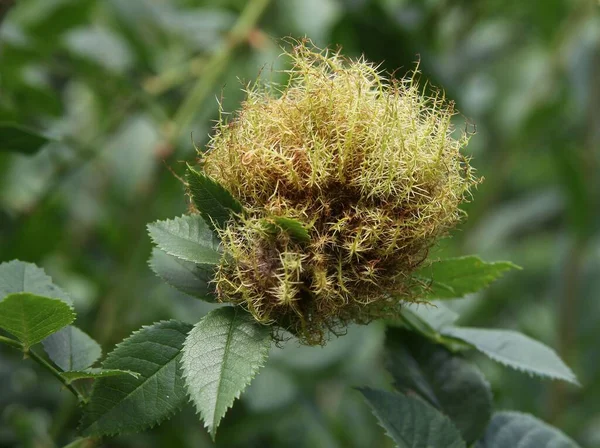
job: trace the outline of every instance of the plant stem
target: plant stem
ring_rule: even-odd
[[[32,359],[45,368],[54,376],[70,391],[77,397],[79,401],[83,402],[87,402],[87,398],[82,395],[72,384],[68,383],[64,377],[60,373],[60,372],[47,361],[42,357],[35,352],[30,350],[25,353],[30,356]]]
[[[8,338],[1,336],[0,337],[0,342],[17,349],[22,350],[22,345],[18,341]]]
[[[239,44],[245,41],[271,0],[250,0],[230,32],[225,44],[208,60],[204,68],[204,75],[197,82],[176,113],[167,131],[168,139],[172,141],[179,137],[181,131],[189,125],[206,96],[212,91],[215,82],[219,79],[234,51]]]
[[[59,371],[41,356],[32,350],[25,350],[22,344],[16,340],[0,336],[0,342],[12,347],[23,352],[26,357],[28,356],[48,371],[62,383],[64,387],[74,394],[80,402],[87,402],[87,398],[80,393],[73,385],[68,383],[66,379],[62,377]]]

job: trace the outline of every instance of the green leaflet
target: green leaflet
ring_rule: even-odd
[[[140,431],[153,426],[168,417],[181,407],[185,399],[184,383],[179,365],[180,354],[187,334],[192,327],[188,324],[171,320],[156,323],[150,326],[144,327],[119,344],[114,351],[109,354],[102,365],[103,369],[114,369],[131,371],[139,374],[138,379],[128,375],[116,377],[101,378],[95,381],[89,404],[85,407],[80,427],[84,435],[98,435]]]
[[[221,184],[202,173],[198,172],[188,165],[188,172],[187,179],[193,203],[196,207],[208,225],[212,228],[224,228],[227,222],[233,214],[241,214],[243,211],[243,207]]]
[[[59,299],[71,305],[72,303],[70,296],[57,286],[53,284],[52,280],[42,269],[31,263],[24,262],[17,260],[13,260],[0,264],[0,301],[7,295],[12,293],[25,292],[40,296]]]
[[[61,375],[68,383],[79,380],[84,379],[96,379],[114,376],[129,375],[137,379],[141,376],[138,373],[126,370],[110,369],[91,368],[89,369],[74,371],[62,372]]]
[[[478,256],[467,256],[463,257],[450,258],[434,262],[416,272],[416,276],[430,284],[422,290],[421,299],[444,299],[459,298],[478,291],[486,287],[499,278],[507,271],[521,268],[510,262],[505,261],[488,263],[483,261]]]
[[[23,345],[24,350],[28,350],[33,345],[69,324],[75,319],[75,314],[71,307],[61,300],[24,293],[13,293],[5,297],[0,303],[0,327],[15,336]]]
[[[511,330],[502,330],[455,327],[448,327],[441,330],[444,335],[459,339],[471,345],[494,360],[515,369],[555,379],[561,379],[579,385],[577,379],[573,372],[563,362],[553,350],[545,345],[522,334]]]
[[[186,340],[183,352],[182,363],[187,389],[191,398],[214,439],[220,421],[228,409],[250,382],[267,358],[271,340],[270,328],[256,323],[250,315],[240,309],[229,307],[223,307],[211,312],[195,325]]]
[[[84,370],[91,366],[101,357],[102,353],[101,348],[97,342],[77,327],[69,325],[49,336],[42,341],[43,346],[50,359],[59,367],[64,371],[73,371]]]
[[[475,448],[579,448],[577,444],[557,429],[530,415],[522,413],[509,411],[495,413],[491,421],[483,438],[477,444]]]
[[[219,241],[208,226],[200,216],[195,216],[185,215],[171,220],[159,221],[148,225],[148,231],[154,243],[162,250],[166,253],[187,261],[205,265],[215,265],[219,264],[221,258],[221,254],[219,250]]]
[[[263,220],[265,225],[269,231],[275,233],[279,230],[282,230],[287,233],[293,239],[300,242],[310,242],[310,235],[308,229],[300,222],[294,219],[280,216],[272,216]]]
[[[183,260],[168,254],[158,248],[154,248],[152,254],[149,264],[153,271],[168,284],[189,295],[203,300],[209,302],[216,302],[216,298],[214,295],[214,289],[210,282],[214,275],[214,268],[210,265],[199,265],[195,263]]]
[[[418,398],[395,393],[367,388],[358,389],[366,399],[380,423],[386,430],[388,435],[394,440],[399,448],[429,447],[434,448],[466,448],[465,442],[461,438],[459,432],[448,418],[426,403]]]
[[[35,153],[51,140],[47,137],[35,131],[15,123],[0,122],[0,152],[16,152],[30,155]]]
[[[492,395],[489,385],[479,370],[460,356],[455,356],[441,345],[433,344],[426,339],[410,332],[396,329],[388,329],[386,337],[387,368],[394,378],[396,388],[405,393],[411,392],[416,393],[450,418],[459,430],[464,440],[469,444],[475,442],[484,432],[491,416],[492,406]]]
[[[436,342],[441,343],[453,351],[471,347],[476,348],[496,361],[513,368],[542,376],[568,381],[574,384],[578,384],[576,377],[552,349],[543,344],[515,331],[456,327],[452,326],[457,317],[455,313],[438,303],[434,303],[435,307],[423,304],[409,304],[402,311],[402,320],[408,328]]]

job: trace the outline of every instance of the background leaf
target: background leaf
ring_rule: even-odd
[[[418,398],[400,394],[366,388],[361,388],[360,391],[366,399],[378,419],[389,435],[396,443],[399,448],[433,447],[438,448],[466,448],[465,444],[456,428],[448,418],[426,403]]]
[[[216,237],[200,216],[195,216],[185,215],[171,220],[159,221],[148,225],[148,230],[151,237],[155,244],[162,250],[168,254],[175,256],[181,259],[199,264],[214,265],[220,263],[221,255],[218,249],[219,243]]]
[[[395,386],[399,391],[416,393],[450,418],[461,433],[464,440],[469,444],[475,442],[484,432],[492,414],[492,395],[489,385],[479,370],[462,357],[454,355],[442,346],[431,343],[424,338],[410,332],[389,328],[386,337],[386,350],[388,361],[388,369],[395,381]]]
[[[256,323],[250,315],[239,309],[231,307],[224,307],[211,312],[196,324],[186,340],[183,352],[182,363],[188,392],[211,434],[214,439],[220,421],[235,400],[246,387],[266,360],[271,340],[271,328]]]
[[[86,369],[94,364],[102,355],[102,350],[99,344],[87,334],[75,326],[70,325],[47,337],[42,342],[45,350],[51,360],[64,371],[74,371]]]
[[[80,427],[84,435],[116,434],[122,432],[131,432],[140,431],[156,424],[173,414],[183,404],[185,397],[185,389],[178,362],[185,338],[192,326],[176,321],[164,321],[142,328],[118,345],[102,364],[103,369],[129,370],[140,374],[139,378],[124,376],[98,379],[95,383],[89,404],[85,408]]]
[[[447,327],[442,330],[442,334],[463,340],[494,360],[500,363],[516,369],[546,377],[565,380],[574,384],[579,384],[575,375],[564,363],[552,349],[537,341],[517,332],[509,330],[500,330],[454,327]]]
[[[0,152],[6,151],[11,152],[16,152],[26,154],[33,154],[50,141],[49,138],[35,131],[14,123],[4,123],[0,122]]]
[[[25,350],[69,324],[75,319],[75,314],[70,306],[58,299],[49,298],[26,293],[13,293],[5,297],[0,303],[0,327],[18,338],[22,343]]]
[[[214,288],[210,283],[214,275],[214,270],[212,266],[208,265],[199,265],[195,263],[183,260],[168,254],[157,248],[153,248],[152,255],[149,263],[152,270],[168,284],[189,295],[203,300],[209,302],[216,302],[216,297],[214,294]]]
[[[66,292],[57,286],[53,284],[52,279],[40,268],[32,263],[23,262],[18,260],[13,260],[0,264],[0,300],[5,296],[12,293],[23,292],[27,292],[36,295],[53,298],[60,299],[68,304],[73,302]]]
[[[195,170],[188,166],[188,174],[187,178],[192,200],[194,204],[209,227],[215,226],[222,229],[233,213],[239,214],[243,212],[243,206],[220,184],[206,175]]]
[[[429,287],[424,289],[422,298],[441,299],[448,298],[460,298],[467,294],[476,292],[484,288],[502,276],[507,271],[520,268],[513,263],[504,261],[488,263],[483,261],[478,256],[466,256],[464,257],[450,258],[434,262],[418,271],[415,275],[430,282]]]
[[[402,312],[406,314],[411,314],[417,318],[434,332],[438,332],[445,327],[453,324],[458,319],[459,315],[440,302],[433,302],[431,303],[408,303],[403,305]]]
[[[489,426],[483,438],[477,444],[475,448],[578,448],[577,444],[557,429],[530,415],[517,412],[506,411],[495,413]]]

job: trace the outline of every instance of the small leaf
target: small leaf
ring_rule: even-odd
[[[44,270],[31,263],[24,262],[17,260],[11,261],[0,264],[0,300],[7,295],[12,293],[25,292],[41,296],[59,299],[69,304],[73,304],[70,298],[62,289],[53,284],[52,280],[49,276],[45,274]]]
[[[96,381],[88,404],[84,409],[84,414],[80,427],[84,435],[104,435],[140,431],[155,425],[177,411],[185,400],[185,392],[184,383],[179,366],[179,360],[185,338],[192,326],[178,321],[164,321],[141,329],[118,345],[103,363],[103,369],[111,369],[125,370],[139,373],[139,377],[125,376],[101,378]]]
[[[101,348],[97,342],[77,327],[70,325],[49,336],[42,341],[45,350],[51,360],[64,371],[76,371],[86,369],[92,365],[101,357],[102,353]]]
[[[75,318],[75,314],[70,306],[58,299],[49,298],[26,293],[16,293],[7,295],[0,303],[0,327],[18,338],[25,350],[29,350],[29,348],[72,322]]]
[[[491,416],[492,404],[492,396],[489,384],[478,369],[460,356],[455,356],[441,345],[430,343],[424,338],[410,332],[396,329],[388,329],[386,340],[386,351],[388,355],[388,368],[394,379],[396,388],[402,392],[411,392],[416,393],[450,418],[462,434],[463,439],[469,444],[475,442],[484,432]]]
[[[439,332],[443,328],[453,324],[460,316],[441,303],[437,302],[432,303],[408,303],[403,305],[402,312],[405,313],[411,313],[419,319],[435,332]]]
[[[382,426],[386,429],[387,433],[396,443],[399,448],[415,448],[419,447],[444,448],[466,448],[465,444],[456,428],[448,418],[420,399],[402,394],[365,388],[358,389],[366,399]]]
[[[115,376],[125,375],[129,375],[139,380],[140,374],[127,370],[113,369],[109,369],[91,368],[86,370],[74,371],[62,372],[61,375],[68,383],[79,380],[84,379],[96,379]]]
[[[484,288],[499,278],[507,271],[521,268],[516,265],[505,261],[488,263],[483,261],[478,256],[464,256],[466,257],[451,258],[434,262],[418,271],[415,275],[431,284],[425,288],[421,297],[425,299],[441,299],[460,298],[467,294],[476,292]]]
[[[207,225],[200,216],[192,216],[187,215],[170,220],[158,221],[148,225],[148,230],[153,241],[160,249],[169,254],[181,259],[203,265],[215,265],[219,264],[221,258],[221,254],[219,250],[219,241]]]
[[[222,185],[204,174],[200,173],[196,171],[188,165],[188,174],[187,178],[192,199],[194,204],[208,225],[212,228],[224,228],[227,222],[231,217],[233,213],[240,214],[243,212],[243,207]]]
[[[182,363],[188,392],[214,440],[218,425],[228,409],[249,383],[266,360],[271,340],[271,332],[269,327],[258,324],[250,315],[243,311],[232,307],[224,307],[211,312],[198,322],[187,338],[183,352]]]
[[[509,411],[495,413],[491,421],[483,438],[477,444],[475,448],[580,448],[577,444],[557,429],[530,415],[522,413]]]
[[[149,264],[152,270],[168,284],[189,295],[212,303],[216,302],[216,298],[214,294],[214,288],[210,283],[214,276],[214,270],[213,266],[207,265],[199,265],[195,263],[183,260],[168,254],[158,248],[154,248],[152,254]]]
[[[286,232],[294,239],[300,242],[310,242],[310,235],[308,229],[300,222],[294,219],[285,217],[277,216],[274,216],[267,219],[273,222],[273,224],[282,230]]]
[[[561,379],[579,385],[575,375],[563,362],[553,350],[541,343],[515,331],[456,327],[448,327],[442,330],[442,334],[459,339],[471,345],[494,360],[509,367],[534,374],[555,379]]]
[[[0,152],[16,152],[29,155],[35,153],[51,140],[47,137],[26,127],[13,123],[0,122]]]

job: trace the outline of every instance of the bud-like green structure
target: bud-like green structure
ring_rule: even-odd
[[[220,121],[202,161],[205,173],[222,184],[248,211],[219,232],[225,254],[214,281],[219,300],[244,306],[260,322],[273,324],[296,335],[304,344],[322,344],[328,333],[341,331],[350,322],[365,323],[375,318],[397,315],[401,301],[415,301],[413,271],[425,261],[429,248],[462,218],[459,207],[477,181],[462,151],[468,137],[452,138],[451,120],[454,108],[440,97],[426,97],[412,78],[401,80],[386,79],[374,66],[363,60],[349,60],[299,42],[289,55],[294,63],[284,86],[258,85],[250,88],[240,110],[229,122]],[[309,239],[300,239],[276,223],[280,217],[296,220],[308,230]]]

